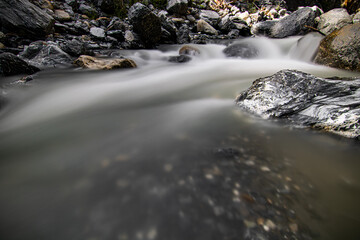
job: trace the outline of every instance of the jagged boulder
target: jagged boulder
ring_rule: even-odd
[[[45,36],[50,33],[53,29],[54,23],[54,19],[48,14],[40,8],[26,0],[0,0],[0,30],[6,33],[10,32],[24,37],[37,39]]]
[[[352,24],[352,18],[348,13],[346,9],[342,8],[336,8],[325,13],[320,16],[317,28],[323,33],[327,35],[331,33],[333,31],[337,29],[339,29],[348,24]]]
[[[313,127],[319,129],[332,132],[344,136],[354,138],[360,138],[360,79],[348,81],[340,80],[334,80],[319,78],[309,74],[294,70],[283,70],[273,75],[268,77],[257,79],[250,88],[239,95],[236,100],[237,104],[241,107],[264,118],[280,118],[290,120],[296,124]]]
[[[201,19],[199,21],[198,19],[197,26],[197,32],[199,32],[211,35],[218,35],[218,34],[217,30],[208,23],[205,21]]]
[[[310,27],[315,27],[315,18],[320,15],[321,11],[318,8],[304,7],[281,19],[277,21],[277,20],[262,22],[252,25],[251,32],[256,35],[265,35],[269,37],[276,38],[284,38],[290,36],[298,35],[302,35],[308,32]]]
[[[49,42],[41,41],[37,41],[32,43],[28,46],[24,48],[24,51],[19,54],[20,57],[26,60],[33,65],[40,68],[66,67],[71,66],[72,59],[70,55],[65,52],[54,42],[48,41]]]
[[[349,70],[360,71],[360,23],[353,24],[347,25],[340,29],[334,31],[323,39],[320,44],[318,52],[315,58],[315,63],[326,65],[332,67],[344,69]]]
[[[135,3],[137,4],[132,5],[128,13],[128,17],[130,21],[134,28],[134,31],[138,33],[141,39],[147,47],[153,47],[160,41],[161,37],[161,23],[160,18],[153,13],[151,11],[148,7],[140,3]]]
[[[96,70],[109,70],[123,68],[135,68],[136,64],[133,60],[129,59],[106,59],[93,57],[91,56],[83,55],[74,61],[75,66],[76,65],[85,68]]]
[[[34,66],[30,65],[15,55],[11,53],[1,53],[0,56],[0,76],[5,76],[21,74],[32,74],[38,71],[40,71],[40,69]]]
[[[216,27],[217,27],[219,22],[221,21],[221,17],[220,16],[217,12],[210,10],[201,10],[200,13],[200,19],[204,20],[205,21],[211,25],[211,26]]]

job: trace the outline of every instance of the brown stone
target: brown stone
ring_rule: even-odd
[[[316,63],[332,67],[337,68],[356,71],[360,71],[360,51],[359,53],[360,45],[360,23],[353,24],[347,25],[340,29],[334,31],[322,40],[320,44],[318,52],[315,58]]]
[[[200,54],[200,50],[195,47],[187,45],[184,46],[180,48],[182,49],[179,50],[179,54],[182,55],[190,55],[195,56]]]
[[[85,68],[96,70],[109,70],[123,68],[133,68],[137,67],[135,62],[133,60],[127,59],[103,59],[85,55],[81,55],[79,58],[74,61],[74,64],[82,67]]]
[[[60,21],[70,21],[71,19],[71,17],[66,11],[62,10],[58,10],[60,9],[56,10],[55,11],[55,18]]]

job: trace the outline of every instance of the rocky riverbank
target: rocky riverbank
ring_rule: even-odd
[[[359,38],[356,23],[360,20],[360,15],[353,13],[351,16],[345,8],[337,8],[325,13],[320,7],[327,10],[336,7],[340,7],[340,3],[330,4],[330,1],[309,1],[302,5],[316,4],[318,6],[298,8],[300,4],[293,1],[246,1],[230,2],[214,0],[204,1],[173,0],[165,1],[146,1],[134,3],[115,0],[104,1],[98,0],[83,0],[79,1],[67,0],[44,0],[38,1],[20,0],[15,2],[8,0],[0,0],[0,71],[0,75],[29,74],[33,73],[33,67],[22,67],[23,62],[19,65],[13,64],[9,66],[2,63],[19,58],[30,64],[40,69],[58,67],[70,67],[80,55],[87,55],[94,56],[107,49],[130,49],[155,48],[161,44],[179,44],[194,43],[201,44],[216,40],[235,39],[257,35],[263,35],[274,38],[283,38],[295,35],[301,35],[315,30],[329,36],[322,44],[315,62],[335,67],[359,71],[358,60],[358,52],[354,51],[359,45]],[[351,43],[347,43],[336,50],[328,49],[329,41],[340,39],[342,34],[352,37]],[[349,59],[338,52],[343,51],[354,53]],[[357,1],[349,8],[350,1],[345,1],[344,6],[353,11]],[[348,27],[343,32],[339,29],[355,23],[354,27]],[[334,62],[334,55],[341,59]],[[331,35],[335,30],[339,31]]]

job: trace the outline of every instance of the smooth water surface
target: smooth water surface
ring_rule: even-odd
[[[356,76],[356,74],[311,64],[319,39],[310,35],[299,41],[298,37],[279,40],[255,38],[241,40],[257,46],[260,54],[254,59],[226,58],[222,52],[225,46],[212,44],[195,46],[202,52],[187,63],[176,64],[167,61],[169,56],[176,56],[180,46],[161,46],[158,50],[116,51],[111,54],[126,56],[136,61],[138,69],[103,72],[76,70],[43,71],[28,87],[9,90],[9,102],[0,113],[0,239],[140,239],[306,239],[360,239],[360,189],[359,162],[360,146],[358,142],[319,132],[289,126],[280,121],[266,121],[250,115],[235,106],[234,100],[237,94],[249,87],[255,79],[273,74],[282,69],[294,69],[310,73],[320,77],[345,76]]]

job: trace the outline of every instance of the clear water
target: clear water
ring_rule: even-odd
[[[262,120],[243,112],[235,106],[234,100],[237,94],[249,87],[255,79],[273,74],[281,69],[297,69],[321,77],[344,76],[356,76],[356,73],[341,71],[312,64],[311,60],[320,39],[311,35],[300,41],[298,37],[279,40],[261,38],[243,39],[261,49],[259,57],[251,60],[226,58],[222,52],[224,45],[196,45],[201,53],[188,63],[177,64],[168,62],[167,57],[176,55],[181,46],[162,46],[157,50],[119,51],[113,54],[120,54],[136,61],[138,69],[101,72],[74,70],[44,71],[26,88],[15,88],[8,92],[9,103],[0,113],[0,239],[270,239],[289,238],[281,232],[293,232],[298,239],[359,239],[360,211],[360,191],[359,160],[360,146],[358,142],[319,132],[291,127],[282,122]],[[262,223],[260,218],[274,222],[276,227]],[[237,152],[228,156],[221,151]],[[270,212],[275,208],[279,210],[275,213]],[[290,228],[295,223],[298,229]],[[268,199],[266,205],[261,199]]]

